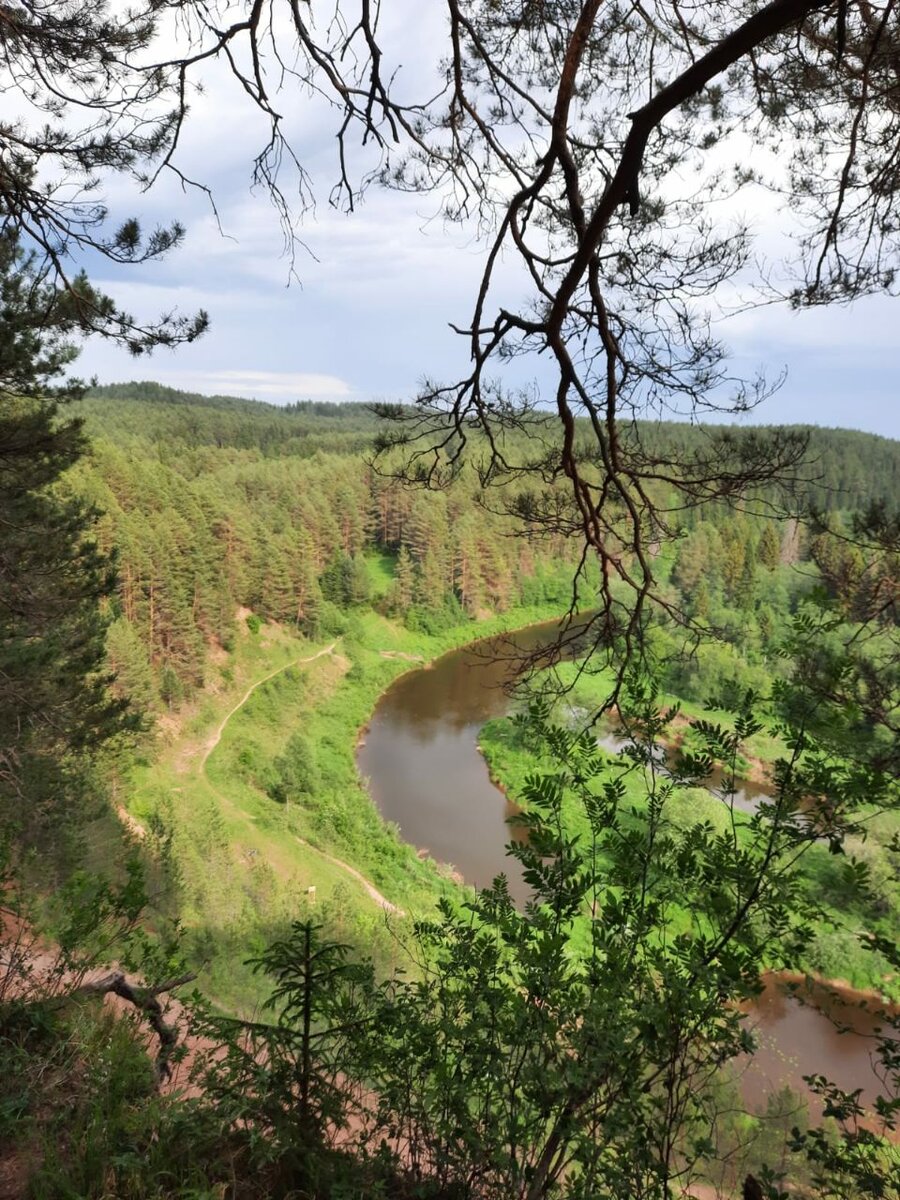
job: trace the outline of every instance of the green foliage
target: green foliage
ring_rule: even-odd
[[[6,829],[14,825],[23,839],[40,841],[49,851],[79,808],[91,806],[96,759],[103,744],[133,726],[124,698],[110,694],[110,678],[104,669],[104,639],[108,620],[100,605],[114,590],[113,557],[98,547],[98,514],[91,504],[73,494],[63,485],[65,474],[87,449],[80,421],[66,416],[63,407],[81,396],[83,389],[76,381],[57,382],[77,353],[66,339],[80,324],[67,299],[48,287],[8,233],[0,238],[0,506],[4,534],[0,542],[0,821]]]
[[[159,683],[159,695],[164,704],[171,708],[175,706],[184,699],[184,689],[181,679],[173,666],[167,663],[161,669]]]
[[[681,788],[708,773],[713,759],[735,761],[743,740],[761,729],[749,696],[730,726],[716,720],[697,723],[702,751],[682,755],[674,772],[659,773],[656,748],[675,712],[658,706],[652,687],[635,677],[622,701],[622,720],[632,734],[627,757],[612,762],[589,734],[553,725],[544,701],[519,718],[517,739],[540,750],[541,764],[527,776],[521,797],[527,838],[512,845],[533,894],[523,913],[512,904],[503,877],[461,908],[443,901],[437,918],[418,927],[417,974],[374,987],[370,967],[349,968],[344,947],[319,943],[319,932],[306,922],[257,961],[277,982],[269,1007],[280,1015],[275,1026],[244,1026],[249,1039],[223,1061],[220,1089],[247,1128],[275,1131],[265,1147],[294,1185],[327,1168],[322,1129],[332,1121],[360,1157],[377,1144],[391,1151],[391,1172],[416,1185],[419,1196],[662,1197],[696,1175],[717,1152],[715,1068],[753,1047],[735,1003],[756,994],[760,961],[776,947],[782,966],[796,961],[810,935],[810,915],[796,866],[797,849],[815,842],[815,829],[797,827],[795,797],[818,753],[812,745],[783,764],[777,802],[739,828],[720,830],[704,820],[671,820],[670,809]],[[631,798],[635,771],[644,789],[640,807]],[[319,1138],[319,1153],[299,1154]],[[572,806],[582,815],[574,833]],[[347,1114],[361,1108],[351,1128]]]
[[[275,1021],[234,1022],[210,1019],[207,1032],[224,1040],[225,1054],[212,1057],[203,1078],[204,1091],[226,1123],[238,1129],[253,1150],[256,1163],[275,1165],[271,1177],[278,1195],[302,1191],[306,1194],[329,1195],[334,1157],[326,1146],[348,1129],[360,1106],[349,1080],[365,1078],[368,1067],[358,1056],[375,1013],[375,987],[371,967],[348,961],[348,946],[321,939],[321,927],[310,921],[295,922],[285,939],[274,943],[250,965],[268,976],[274,987],[264,1009],[274,1014]]]
[[[459,602],[454,596],[446,595],[439,604],[425,604],[412,606],[405,617],[408,628],[414,632],[421,632],[435,638],[466,621],[466,615]]]
[[[236,611],[247,607],[259,621],[280,623],[316,640],[347,633],[348,611],[365,612],[373,604],[410,621],[410,628],[439,636],[470,617],[508,611],[528,591],[545,603],[545,587],[531,588],[531,579],[553,580],[562,596],[567,557],[562,539],[547,547],[519,549],[505,538],[499,517],[472,518],[480,486],[474,473],[462,477],[451,498],[430,494],[415,496],[371,471],[363,452],[374,431],[372,415],[355,406],[275,406],[170,393],[153,385],[123,385],[120,396],[102,388],[84,405],[95,440],[94,466],[80,465],[73,481],[79,493],[105,511],[104,534],[119,549],[118,630],[109,654],[145,691],[148,666],[156,704],[172,705],[190,697],[206,676],[210,648],[234,646]],[[122,626],[142,650],[143,668]]]
[[[315,751],[308,737],[297,731],[289,739],[283,754],[273,760],[274,780],[269,784],[268,791],[270,796],[279,803],[303,802],[315,796],[321,784],[321,778],[317,768]]]
[[[371,586],[369,572],[365,560],[339,552],[322,574],[319,581],[322,593],[326,599],[341,608],[355,607],[366,603],[369,599]]]
[[[235,612],[243,605],[265,620],[295,626],[312,639],[342,634],[347,609],[375,605],[408,621],[411,630],[440,635],[461,619],[508,611],[515,604],[568,607],[576,562],[565,537],[510,539],[508,522],[479,503],[482,493],[476,472],[463,471],[446,494],[411,492],[372,471],[364,457],[375,430],[373,414],[356,405],[269,405],[220,397],[199,397],[146,383],[98,388],[84,406],[96,442],[95,467],[75,473],[78,492],[106,512],[104,536],[120,550],[119,617],[133,629],[152,673],[158,702],[163,669],[177,673],[186,698],[203,682],[209,646],[233,645]],[[685,514],[685,536],[674,555],[668,546],[657,562],[661,580],[670,571],[675,600],[734,644],[744,674],[757,672],[756,680],[738,679],[738,686],[757,686],[759,673],[769,671],[778,622],[805,584],[792,581],[788,567],[771,567],[775,540],[794,556],[800,541],[768,520],[711,507]],[[826,470],[815,500],[824,510],[843,503],[867,476],[858,463],[873,454],[884,469],[871,471],[869,497],[890,491],[896,472],[891,442],[833,431],[813,435]],[[646,436],[690,454],[702,441],[703,433],[665,425]],[[705,700],[715,662],[682,681]],[[590,606],[596,578],[582,580],[581,604]]]
[[[0,1155],[12,1150],[31,1165],[27,1186],[28,1200],[161,1200],[211,1200],[232,1184],[240,1162],[223,1131],[218,1114],[210,1107],[157,1094],[143,1036],[136,1026],[95,1002],[41,1004],[21,1009],[5,1020],[0,1089]],[[263,1188],[256,1192],[255,1186],[241,1187],[241,1195],[265,1195]]]

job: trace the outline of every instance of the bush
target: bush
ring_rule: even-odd
[[[301,801],[317,792],[322,782],[317,765],[315,751],[310,741],[304,734],[297,732],[291,736],[282,755],[274,759],[273,772],[266,787],[269,797],[282,804]]]
[[[318,636],[330,636],[335,637],[343,635],[347,630],[348,619],[345,613],[335,604],[329,601],[323,601],[318,614],[317,623]]]
[[[448,592],[438,606],[414,605],[407,614],[405,624],[411,632],[421,632],[431,636],[438,636],[454,628],[471,620],[456,596]]]

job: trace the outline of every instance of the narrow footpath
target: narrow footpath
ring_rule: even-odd
[[[292,668],[306,665],[326,656],[334,654],[337,644],[337,640],[311,655],[293,660],[285,665],[270,672],[252,684],[237,703],[223,718],[203,746],[203,752],[198,764],[197,771],[217,800],[229,808],[234,809],[233,802],[217,788],[210,779],[206,768],[209,758],[221,741],[229,721],[240,711],[259,688],[280,674]],[[405,911],[386,898],[363,874],[350,864],[324,851],[295,835],[297,842],[355,879],[363,888],[367,895],[387,913],[404,917]],[[120,804],[117,809],[119,819],[136,839],[144,840],[148,834],[146,828]],[[247,814],[248,821],[254,819]]]
[[[206,767],[207,761],[213,751],[218,745],[228,723],[237,712],[243,707],[258,688],[289,669],[308,664],[322,657],[333,654],[338,641],[333,641],[330,645],[310,656],[299,658],[269,673],[250,686],[241,699],[225,716],[204,747],[204,752],[199,765],[199,772],[206,776]]]

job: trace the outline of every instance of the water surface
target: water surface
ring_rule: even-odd
[[[521,904],[529,895],[517,863],[506,856],[505,847],[517,831],[507,823],[514,807],[492,782],[476,741],[484,722],[508,713],[513,703],[507,689],[514,677],[516,657],[551,643],[559,626],[553,621],[448,653],[428,667],[414,670],[399,678],[380,698],[358,753],[358,766],[383,817],[397,824],[404,839],[454,867],[470,885],[485,887],[501,872],[508,876],[511,893]],[[747,1104],[763,1106],[766,1095],[787,1085],[803,1091],[802,1075],[821,1072],[846,1089],[862,1087],[871,1099],[879,1085],[870,1060],[877,1017],[855,1005],[859,997],[847,991],[841,1018],[853,1031],[842,1034],[824,1012],[791,999],[776,981],[769,980],[760,998],[748,1008],[748,1019],[756,1028],[761,1046],[751,1062],[742,1066],[742,1093]],[[760,798],[772,794],[764,785],[743,782],[734,799],[735,807],[753,812]],[[615,751],[623,744],[607,731],[599,741]],[[709,781],[714,788],[723,786],[720,776]]]
[[[507,858],[504,847],[516,833],[506,822],[515,809],[491,780],[477,744],[479,730],[488,720],[507,714],[512,703],[507,689],[514,679],[517,656],[551,643],[559,626],[555,621],[504,637],[489,639],[445,655],[427,668],[417,669],[399,678],[381,697],[358,752],[358,766],[384,819],[397,824],[404,839],[454,867],[470,885],[486,887],[500,871],[507,874],[514,897],[521,902],[528,894],[516,862]]]

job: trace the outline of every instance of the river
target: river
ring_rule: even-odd
[[[384,819],[397,824],[404,839],[454,867],[469,884],[486,887],[501,870],[507,874],[513,896],[521,903],[528,893],[516,862],[506,856],[504,847],[516,833],[506,822],[513,809],[503,793],[492,783],[476,741],[484,722],[509,712],[510,700],[504,686],[512,678],[514,654],[532,652],[548,642],[558,626],[554,622],[452,651],[431,665],[403,674],[381,697],[358,751],[358,766]],[[821,1010],[792,999],[771,979],[757,1002],[748,1009],[748,1019],[758,1028],[759,1050],[743,1073],[742,1090],[747,1104],[763,1105],[766,1094],[787,1085],[803,1091],[802,1075],[821,1072],[846,1089],[862,1087],[868,1095],[877,1084],[870,1057],[875,1016],[855,1006],[859,997],[849,992],[840,1017],[853,1031],[842,1034]],[[766,788],[749,784],[735,799],[739,807],[750,808]]]

